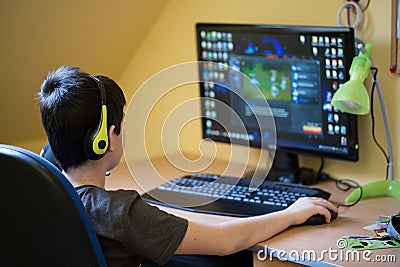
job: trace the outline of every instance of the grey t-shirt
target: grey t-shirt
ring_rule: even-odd
[[[144,257],[150,259],[160,265],[166,263],[173,255],[185,235],[188,225],[187,220],[167,213],[159,209],[144,202],[136,191],[127,190],[107,191],[101,188],[93,186],[81,186],[76,189],[88,213],[98,237],[101,246],[107,262],[109,266],[139,266]]]

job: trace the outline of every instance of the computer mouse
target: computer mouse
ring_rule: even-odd
[[[303,225],[318,225],[326,223],[325,215],[317,214],[312,216],[303,223]],[[331,221],[337,218],[338,214],[338,213],[331,210],[329,210],[331,214]]]

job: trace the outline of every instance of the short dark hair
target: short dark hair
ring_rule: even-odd
[[[42,84],[38,94],[42,124],[47,135],[50,146],[60,166],[65,170],[69,168],[78,166],[88,159],[84,152],[84,144],[86,134],[99,123],[101,108],[100,91],[90,74],[82,71],[77,67],[61,66],[57,70],[49,72]],[[116,82],[105,76],[95,75],[104,85],[107,102],[107,130],[111,125],[115,125],[114,133],[119,134],[121,122],[123,118],[123,109],[126,102],[122,89],[118,86]]]

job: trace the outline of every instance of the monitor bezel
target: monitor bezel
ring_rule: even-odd
[[[228,31],[261,32],[265,32],[266,31],[279,33],[283,32],[304,33],[321,33],[344,34],[347,40],[346,45],[347,52],[352,53],[345,58],[346,71],[350,69],[351,63],[355,55],[355,49],[351,50],[348,46],[348,44],[354,44],[354,29],[350,27],[329,26],[315,25],[288,25],[266,24],[246,24],[224,23],[214,23],[200,22],[196,24],[196,40],[197,56],[199,61],[202,61],[200,41],[200,31],[204,29],[208,29]],[[358,128],[357,115],[347,114],[348,121],[347,125],[351,125],[351,138],[354,145],[348,147],[350,153],[346,154],[332,153],[326,151],[294,148],[280,145],[278,136],[277,138],[276,150],[281,152],[298,155],[302,155],[351,161],[355,162],[359,160]],[[206,126],[204,116],[202,116],[201,129],[203,139],[210,139],[214,141],[223,143],[241,145],[245,144],[254,147],[259,148],[261,144],[254,142],[246,142],[242,143],[225,137],[210,136],[205,133]],[[204,88],[200,82],[199,86],[200,92],[200,97],[204,96]],[[346,81],[351,77],[347,71],[346,76]],[[201,104],[201,111],[203,115],[204,108]]]

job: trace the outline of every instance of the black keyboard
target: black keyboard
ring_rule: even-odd
[[[185,176],[178,178],[168,183],[161,185],[142,196],[146,202],[180,209],[204,213],[240,217],[246,217],[265,214],[285,209],[301,197],[320,197],[328,200],[331,194],[320,189],[295,184],[276,182],[265,180],[259,187],[253,191],[249,191],[250,179],[222,176],[207,174],[192,174],[194,175]]]

